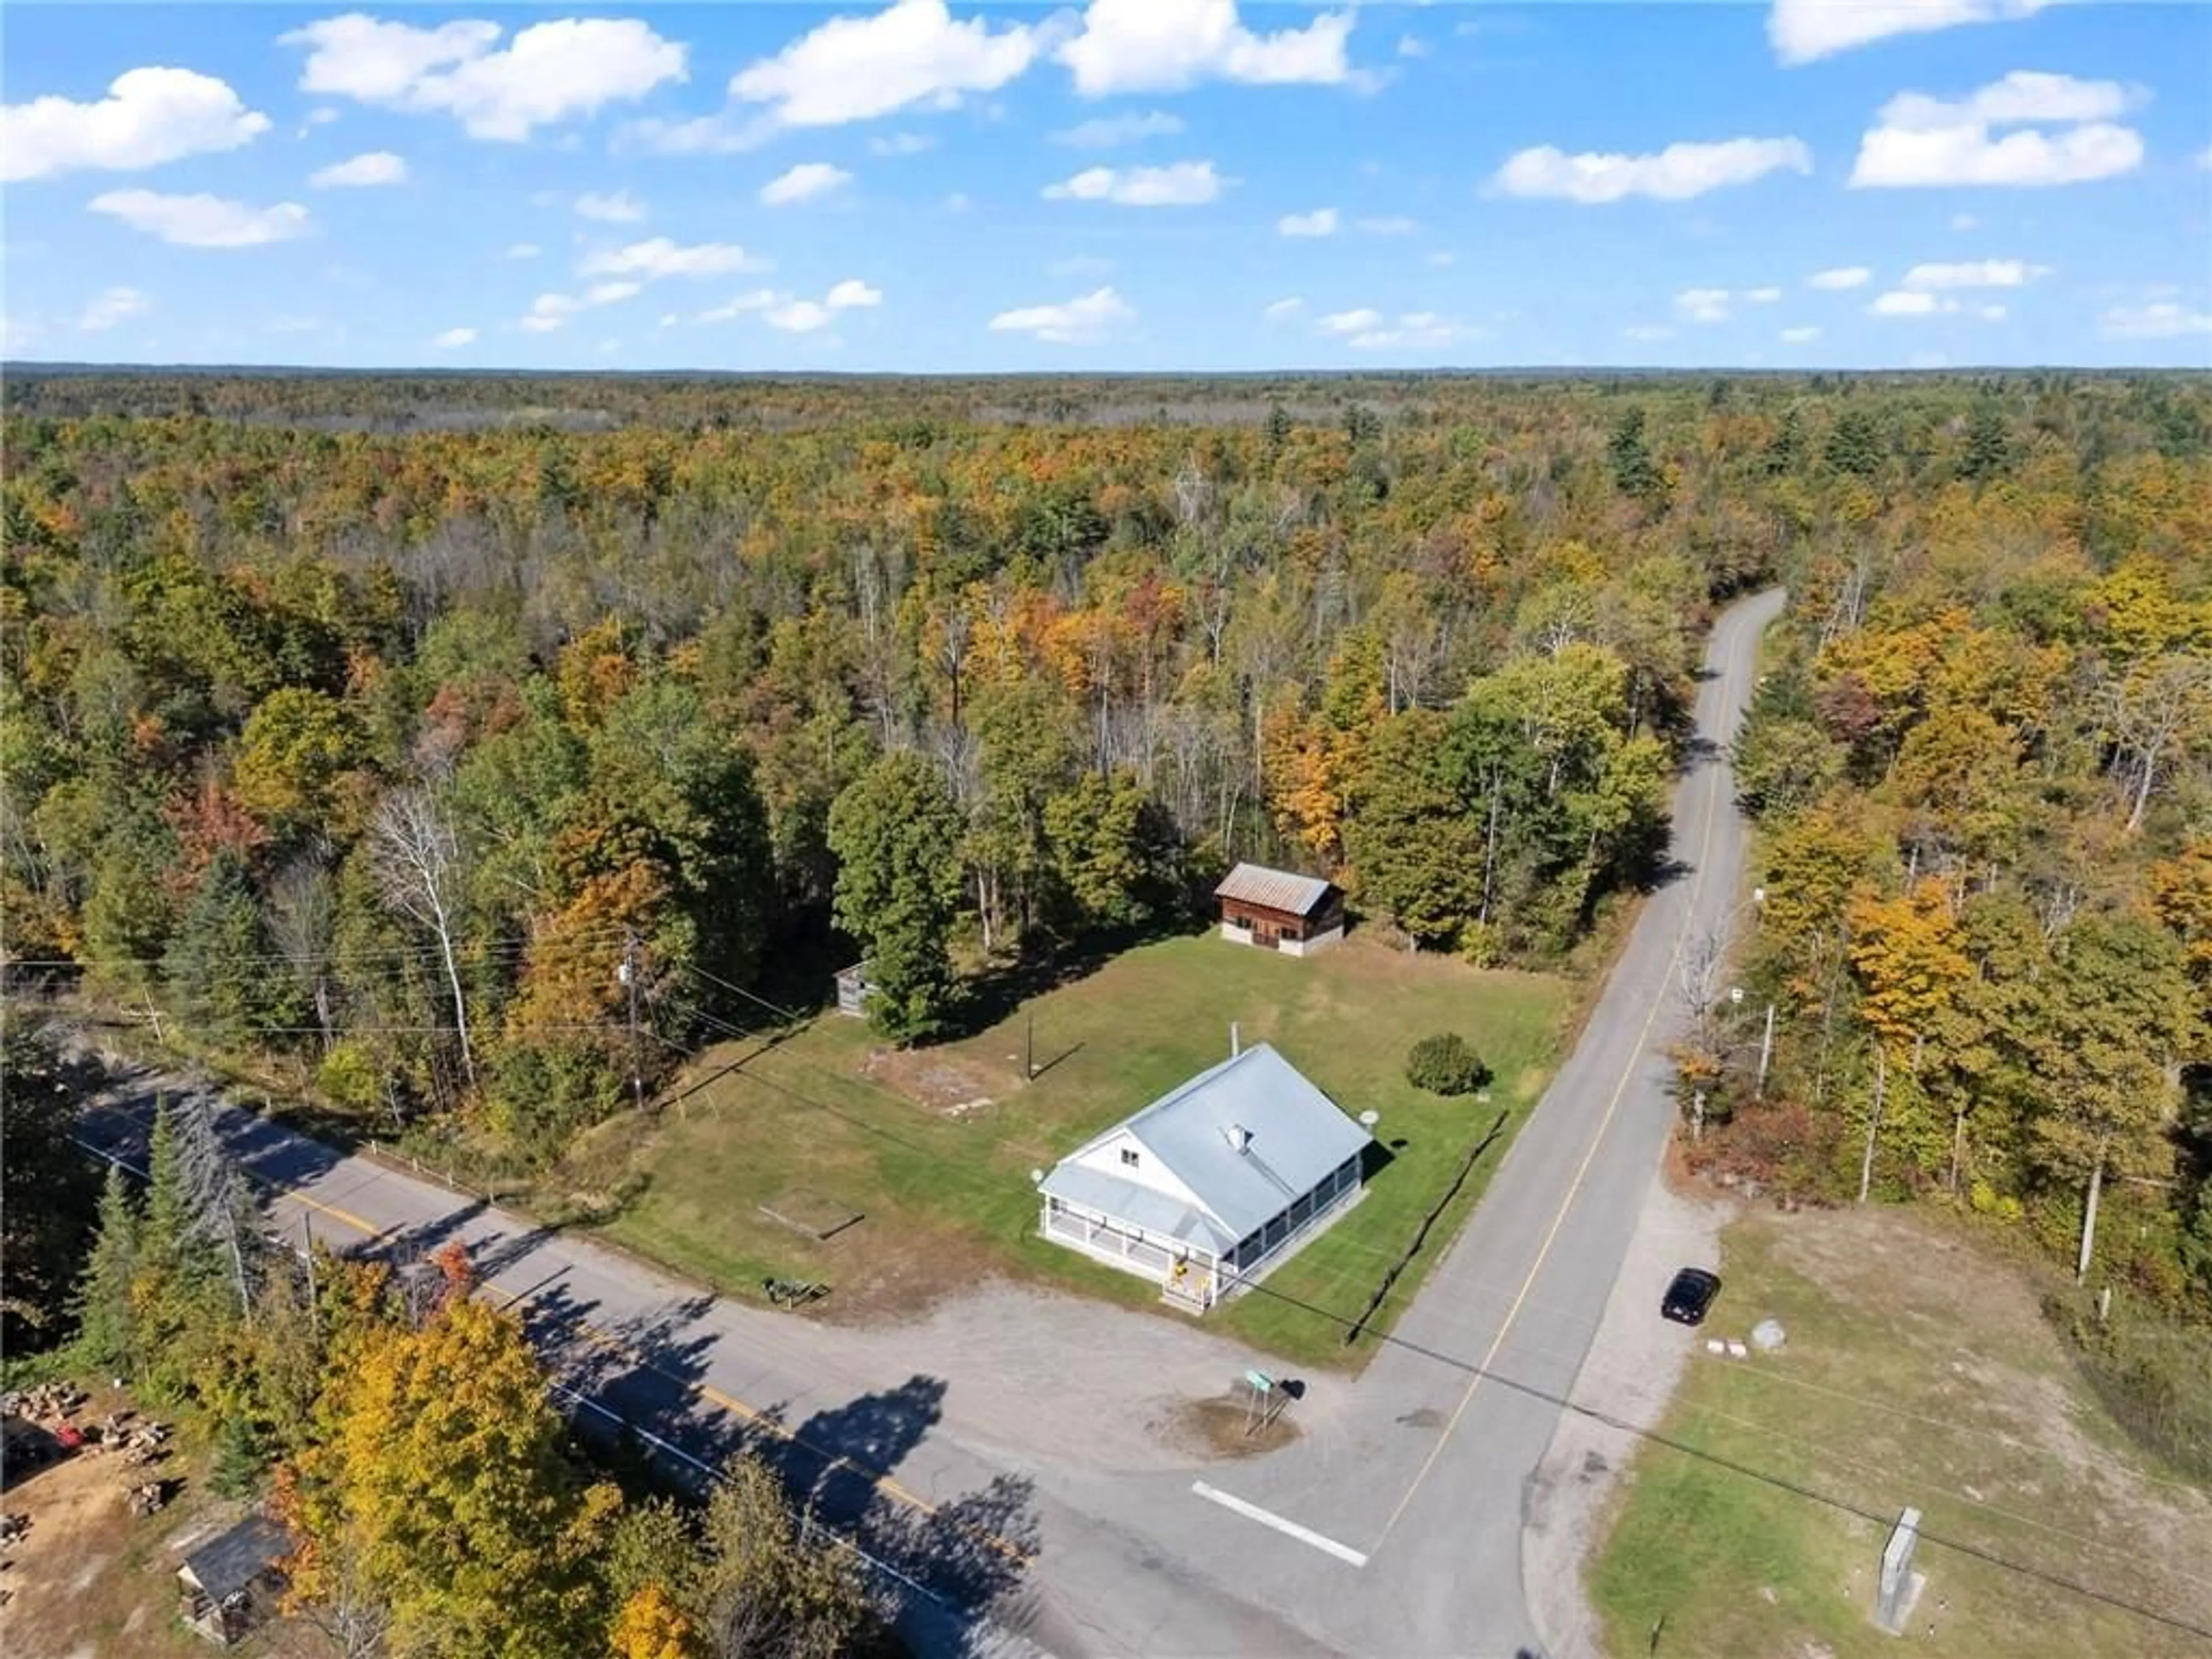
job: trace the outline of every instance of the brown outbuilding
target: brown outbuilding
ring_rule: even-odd
[[[1344,935],[1344,895],[1334,884],[1322,878],[1240,862],[1217,887],[1222,938],[1295,956],[1310,954],[1340,941]]]

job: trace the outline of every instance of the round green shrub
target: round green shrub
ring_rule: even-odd
[[[1490,1070],[1471,1047],[1455,1032],[1428,1036],[1416,1042],[1408,1052],[1406,1065],[1406,1078],[1416,1087],[1446,1097],[1472,1093],[1490,1081]]]

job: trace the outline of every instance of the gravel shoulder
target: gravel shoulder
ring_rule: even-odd
[[[1735,1212],[1733,1205],[1694,1200],[1673,1189],[1664,1169],[1654,1170],[1628,1253],[1570,1396],[1577,1408],[1563,1413],[1553,1440],[1524,1491],[1521,1547],[1523,1589],[1529,1615],[1549,1659],[1605,1659],[1600,1626],[1584,1589],[1583,1571],[1608,1499],[1637,1444],[1638,1431],[1655,1427],[1667,1408],[1692,1348],[1703,1336],[1662,1319],[1657,1310],[1668,1281],[1682,1265],[1720,1268],[1719,1235]]]

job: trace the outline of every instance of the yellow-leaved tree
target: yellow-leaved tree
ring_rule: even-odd
[[[514,1317],[453,1294],[421,1328],[389,1328],[371,1337],[325,1383],[323,1440],[303,1455],[286,1486],[288,1517],[302,1537],[292,1574],[295,1598],[310,1606],[346,1604],[353,1623],[381,1626],[391,1654],[473,1659],[532,1659],[598,1649],[607,1631],[591,1559],[622,1501],[611,1485],[586,1484],[568,1455],[565,1425],[548,1401],[545,1375]]]

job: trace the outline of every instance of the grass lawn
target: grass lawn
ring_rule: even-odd
[[[905,1054],[886,1051],[861,1022],[827,1016],[692,1096],[641,1140],[631,1124],[607,1126],[567,1171],[571,1184],[606,1189],[642,1176],[641,1188],[604,1229],[611,1237],[726,1290],[753,1296],[768,1274],[830,1280],[830,1317],[902,1312],[990,1273],[1042,1278],[1139,1306],[1153,1303],[1155,1288],[1033,1237],[1037,1207],[1029,1175],[1227,1054],[1232,1019],[1247,1043],[1270,1041],[1349,1113],[1378,1110],[1377,1137],[1392,1153],[1362,1200],[1270,1278],[1266,1287],[1208,1317],[1220,1327],[1300,1364],[1342,1364],[1364,1357],[1371,1343],[1346,1353],[1340,1324],[1293,1304],[1356,1316],[1450,1181],[1465,1152],[1505,1113],[1508,1121],[1376,1322],[1383,1330],[1479,1194],[1550,1074],[1573,991],[1557,977],[1479,971],[1453,960],[1408,956],[1360,941],[1300,961],[1203,936],[1151,943],[1033,999],[997,1025],[958,1042]],[[1444,1030],[1463,1034],[1493,1069],[1491,1101],[1443,1100],[1413,1089],[1401,1074],[1405,1051],[1417,1037]],[[761,1207],[860,1210],[866,1218],[824,1243],[769,1218]],[[1039,1078],[1021,1082],[1031,1017]],[[741,1052],[734,1046],[702,1056],[697,1077]]]
[[[1657,1655],[1889,1656],[1901,1646],[1869,1621],[1879,1553],[1900,1507],[1919,1506],[1925,1534],[1914,1565],[1929,1580],[1909,1628],[1912,1651],[1968,1659],[2125,1653],[2142,1659],[2208,1652],[2206,1639],[2107,1607],[2049,1581],[2061,1578],[2212,1627],[2212,1584],[2203,1577],[2203,1541],[2212,1536],[2212,1499],[2122,1452],[2041,1318],[2022,1271],[1940,1217],[1880,1208],[1869,1212],[1749,1215],[1726,1232],[1716,1331],[1739,1336],[1761,1316],[1778,1317],[1790,1336],[1782,1352],[1736,1362],[1696,1354],[1659,1433],[1711,1459],[1648,1441],[1635,1457],[1586,1577],[1612,1653],[1644,1655],[1661,1618]],[[1869,1522],[1711,1461],[1723,1460],[1838,1498],[1882,1519]],[[2033,1570],[2012,1571],[1932,1541],[1940,1535]]]

